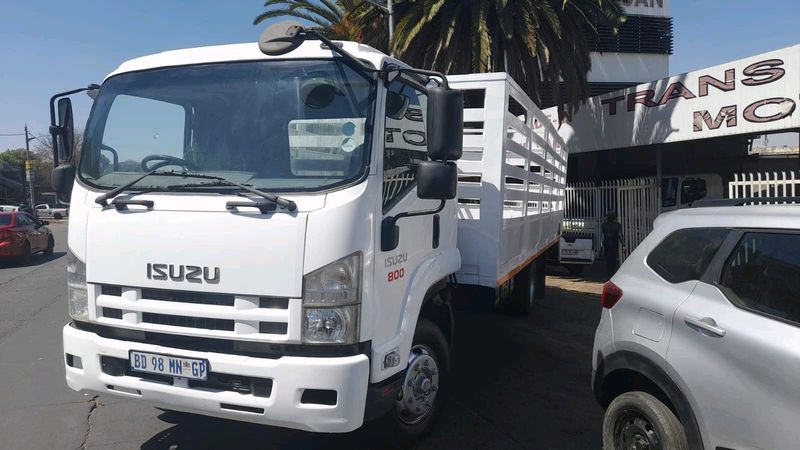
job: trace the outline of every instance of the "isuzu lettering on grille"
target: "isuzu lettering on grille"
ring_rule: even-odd
[[[193,283],[201,283],[218,284],[220,280],[220,269],[216,267],[185,265],[161,264],[147,263],[147,278],[153,280],[165,280],[170,279],[173,281],[187,281]]]

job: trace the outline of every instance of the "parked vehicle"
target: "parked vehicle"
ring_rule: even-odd
[[[593,389],[598,400],[606,409],[603,427],[604,448],[733,449],[755,448],[796,449],[800,438],[800,345],[800,221],[800,207],[793,205],[765,205],[691,208],[660,215],[651,234],[633,252],[603,290],[601,319],[597,328],[593,352]],[[718,201],[738,205],[749,200]]]
[[[51,231],[47,226],[48,222],[40,220],[26,213],[13,211],[15,212],[0,212],[0,258],[12,258],[24,263],[29,262],[33,254],[40,252],[52,255],[55,243]]]
[[[19,211],[19,206],[9,205],[0,205],[0,212],[12,212]]]
[[[683,174],[685,175],[666,176],[662,177],[661,191],[662,205],[662,211],[665,212],[688,207],[695,201],[707,199],[719,199],[723,198],[723,185],[721,176],[717,174]]]
[[[351,42],[333,43],[314,31],[283,23],[274,25],[255,43],[172,51],[125,62],[99,86],[91,86],[95,100],[78,169],[58,162],[71,159],[72,114],[69,92],[54,96],[54,188],[63,197],[71,192],[67,289],[72,322],[62,330],[67,384],[74,390],[141,400],[161,408],[318,432],[348,432],[381,415],[393,428],[387,439],[417,438],[431,428],[449,387],[454,322],[450,301],[456,287],[471,291],[470,301],[487,300],[525,314],[544,290],[543,252],[559,240],[567,151],[551,123],[507,74],[445,76],[412,68],[369,47]],[[470,100],[464,109],[461,90],[469,92]]]
[[[37,215],[42,216],[48,217],[52,217],[55,219],[60,219],[67,216],[68,212],[67,208],[54,207],[48,204],[38,204],[35,208]]]

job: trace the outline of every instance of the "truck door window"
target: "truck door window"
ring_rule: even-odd
[[[182,106],[172,103],[127,95],[118,95],[114,100],[109,111],[105,132],[103,136],[103,144],[116,150],[124,158],[120,162],[119,171],[138,172],[144,171],[139,162],[148,155],[165,155],[183,158],[184,154],[185,111]],[[112,172],[111,161],[102,154],[100,166],[104,173]]]
[[[728,299],[735,305],[744,309],[784,321],[800,324],[800,234],[788,234],[760,232],[756,233],[746,233],[727,261],[722,271],[719,284]]]
[[[414,186],[415,182],[416,166],[421,161],[427,160],[427,141],[426,137],[427,113],[427,97],[425,93],[396,79],[388,86],[388,94],[391,100],[387,102],[385,133],[385,142],[383,168],[383,207],[384,211],[388,210]]]
[[[687,204],[706,197],[707,191],[706,181],[704,179],[696,178],[689,178],[682,181],[681,186],[681,204]]]
[[[678,178],[672,177],[667,178],[662,178],[662,207],[674,207],[677,203],[677,198]]]

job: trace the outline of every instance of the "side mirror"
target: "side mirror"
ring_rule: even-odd
[[[428,102],[427,106],[428,118],[427,126],[428,156],[433,160],[457,160],[461,158],[463,147],[463,93],[458,90],[447,89],[442,87],[434,87],[429,89],[427,97]]]
[[[45,226],[50,224],[50,222],[48,221],[40,221],[41,225]]]
[[[424,161],[419,163],[417,167],[417,196],[422,199],[447,200],[455,198],[457,190],[457,167],[455,163],[449,162]]]
[[[65,97],[58,100],[58,128],[54,134],[53,138],[58,141],[55,148],[59,154],[54,155],[57,161],[69,162],[72,158],[74,141],[74,125],[71,98]]]
[[[68,199],[71,194],[76,171],[75,167],[67,164],[56,167],[52,170],[51,177],[51,181],[53,189],[60,198],[64,197]]]
[[[313,109],[322,109],[327,107],[334,101],[337,94],[337,88],[330,80],[322,78],[314,78],[304,82],[300,88],[300,96],[305,105]]]
[[[392,119],[399,120],[403,118],[407,110],[410,103],[409,97],[398,93],[389,91],[387,92],[386,105],[386,115]]]
[[[278,56],[293,51],[303,43],[305,39],[305,29],[299,22],[291,21],[283,21],[274,24],[265,29],[260,36],[258,41],[260,50],[265,54],[271,56]]]

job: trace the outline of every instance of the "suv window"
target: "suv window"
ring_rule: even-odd
[[[386,116],[383,182],[383,206],[384,210],[390,207],[414,186],[416,175],[416,166],[421,161],[427,160],[427,141],[426,137],[427,111],[427,98],[426,94],[396,79],[389,85]]]
[[[705,271],[730,230],[718,228],[694,228],[675,231],[666,237],[647,257],[647,264],[660,276],[671,283],[680,283],[692,280],[698,280]]]
[[[745,234],[727,261],[721,274],[720,285],[727,296],[736,306],[795,323],[800,323],[800,234],[790,234],[757,232]]]

